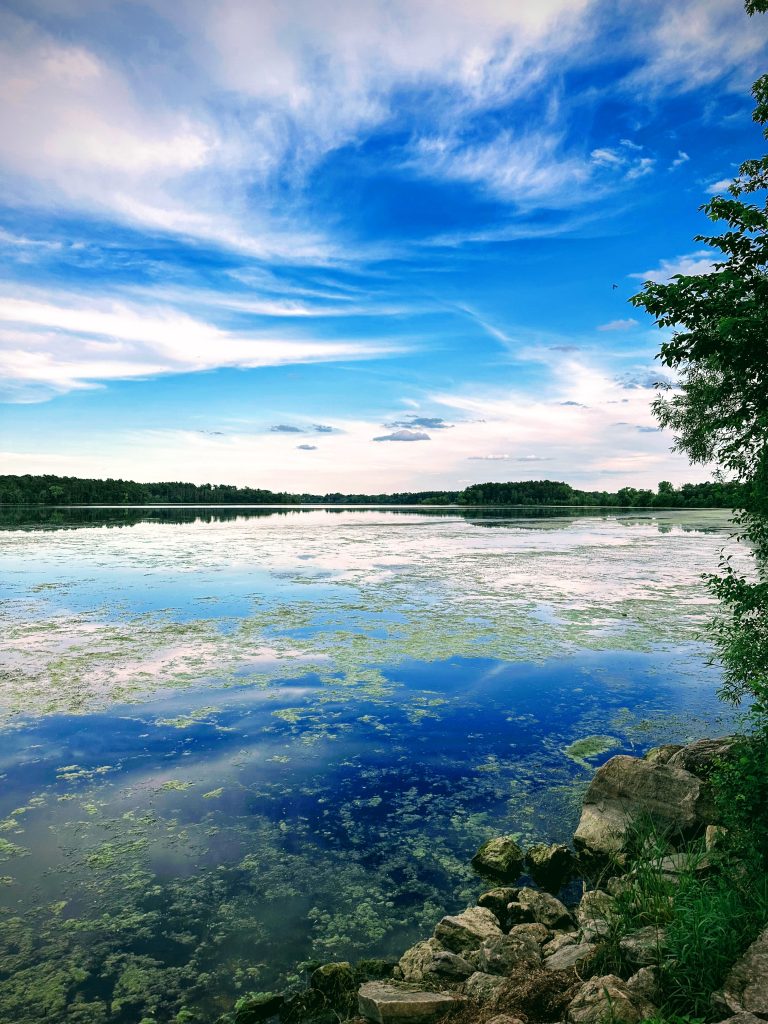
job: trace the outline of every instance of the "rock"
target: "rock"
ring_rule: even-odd
[[[530,914],[530,920],[552,929],[568,927],[573,924],[573,920],[567,908],[551,894],[525,887],[519,891],[517,901],[521,907]]]
[[[657,967],[643,967],[627,980],[627,987],[633,998],[639,998],[654,1004],[661,994]]]
[[[476,970],[469,962],[459,955],[446,951],[441,951],[434,954],[428,973],[434,974],[453,979],[463,979],[468,977]]]
[[[622,853],[632,824],[637,818],[648,817],[659,827],[684,837],[691,837],[703,831],[706,825],[714,820],[714,811],[708,789],[700,778],[683,768],[671,764],[683,751],[679,751],[667,764],[650,762],[625,755],[616,755],[597,770],[585,795],[581,818],[574,837],[576,848],[594,856],[605,858]]]
[[[518,878],[521,872],[524,860],[524,852],[512,836],[501,836],[489,840],[481,846],[471,861],[472,867],[480,873],[504,880],[514,881]]]
[[[350,962],[337,962],[323,965],[315,970],[310,977],[310,988],[320,992],[325,998],[328,1006],[343,1013],[344,1017],[350,1016],[356,1004],[358,981]]]
[[[491,939],[488,943],[484,943],[479,952],[478,963],[479,970],[488,974],[501,975],[507,975],[515,968],[522,965],[527,966],[539,965],[541,959],[541,954],[538,943],[530,937],[510,934]]]
[[[683,749],[683,746],[678,744],[664,744],[650,749],[644,756],[645,760],[651,763],[655,763],[666,764],[674,754]]]
[[[455,953],[462,953],[479,948],[486,942],[503,934],[496,916],[488,908],[475,907],[467,910],[458,915],[444,917],[435,928],[435,938],[446,948]]]
[[[236,1001],[234,1009],[234,1024],[258,1024],[276,1015],[285,1001],[283,995],[272,993],[257,993],[243,996]]]
[[[584,939],[603,938],[609,933],[611,920],[616,913],[616,899],[606,892],[596,889],[585,893],[576,911],[576,916],[580,926]]]
[[[478,971],[471,975],[464,985],[464,993],[472,1000],[482,1005],[489,1005],[493,1007],[497,1007],[509,990],[509,983],[506,978]]]
[[[708,853],[722,848],[728,835],[728,829],[722,826],[716,825],[708,825],[705,831],[705,848]]]
[[[668,762],[670,766],[683,769],[702,779],[707,780],[712,773],[720,759],[727,759],[728,755],[735,743],[735,737],[723,737],[714,739],[702,739],[684,747],[673,755]]]
[[[684,853],[676,853],[662,858],[659,862],[659,868],[665,880],[677,883],[682,874],[688,875],[693,874],[699,876],[709,873],[712,868],[712,862],[706,855],[699,857],[693,857]]]
[[[721,1024],[765,1024],[764,1019],[756,1017],[755,1015],[745,1011],[746,1012],[739,1013],[719,1023]]]
[[[544,960],[544,967],[549,971],[560,971],[575,967],[579,967],[591,958],[598,948],[596,944],[589,942],[581,942],[564,946]]]
[[[757,939],[736,962],[728,975],[721,991],[713,997],[713,1003],[717,1009],[729,1011],[733,1014],[747,1012],[760,1017],[768,1017],[768,928],[766,928]]]
[[[579,872],[577,860],[574,853],[566,846],[562,844],[538,844],[529,848],[526,855],[526,863],[529,874],[540,887],[554,894],[558,892],[566,882],[578,876]]]
[[[388,1024],[392,1022],[420,1022],[429,1021],[443,1016],[463,1003],[463,997],[454,994],[419,990],[418,988],[392,982],[369,982],[360,987],[358,994],[358,1006],[360,1015],[379,1024]]]
[[[484,893],[479,897],[477,902],[478,906],[486,908],[492,911],[495,915],[503,928],[508,927],[507,905],[515,900],[519,891],[519,887],[497,887]]]
[[[584,984],[568,1007],[567,1020],[570,1024],[605,1024],[609,1021],[613,1024],[638,1024],[656,1013],[656,1007],[643,998],[632,993],[626,982],[613,974],[591,979]]]
[[[404,952],[398,964],[403,979],[408,982],[417,982],[422,980],[426,974],[430,973],[432,963],[437,953],[444,949],[436,939],[431,938],[416,944]]]
[[[541,945],[550,940],[552,936],[552,931],[545,926],[539,923],[524,923],[513,927],[509,933],[509,937],[526,937]]]
[[[619,944],[621,952],[629,966],[633,968],[640,968],[659,963],[660,950],[666,940],[666,932],[662,929],[649,925],[627,935],[620,939]]]
[[[507,1014],[500,1014],[489,1019],[485,1024],[527,1024],[521,1018]]]
[[[542,946],[542,954],[545,958],[551,956],[566,946],[573,945],[578,942],[578,938],[577,933],[571,932],[557,932],[552,939]]]
[[[609,878],[605,885],[605,891],[614,898],[622,896],[631,891],[635,884],[629,875],[622,875]]]

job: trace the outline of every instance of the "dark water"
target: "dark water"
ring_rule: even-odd
[[[729,528],[721,513],[585,517],[499,515],[491,532],[471,518],[397,511],[250,513],[229,510],[62,513],[54,524],[14,514],[0,542],[4,626],[0,750],[0,1021],[169,1022],[183,1004],[212,1020],[242,992],[292,983],[301,961],[395,954],[431,930],[443,912],[464,907],[483,887],[467,864],[478,843],[498,831],[518,833],[523,840],[566,840],[576,821],[580,796],[595,766],[616,752],[641,753],[659,741],[688,739],[728,727],[715,696],[718,678],[696,636],[709,611],[698,574],[713,567]],[[568,745],[587,736],[604,736],[603,753],[582,762]]]

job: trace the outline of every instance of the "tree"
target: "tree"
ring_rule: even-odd
[[[648,282],[631,301],[651,313],[660,327],[673,327],[676,333],[660,346],[661,363],[677,372],[677,384],[664,386],[652,407],[661,425],[674,431],[674,449],[686,453],[693,463],[716,463],[723,473],[746,485],[737,515],[741,538],[747,539],[754,553],[755,574],[745,576],[737,572],[728,559],[722,559],[720,575],[708,577],[709,585],[720,601],[721,613],[715,625],[714,638],[725,673],[723,696],[736,702],[748,692],[768,711],[768,415],[768,202],[748,202],[749,197],[768,188],[768,157],[746,160],[725,195],[714,197],[701,208],[712,221],[726,226],[722,234],[698,236],[696,240],[713,248],[712,272],[695,275],[677,275],[667,284]],[[752,91],[756,104],[753,116],[768,139],[768,74],[755,81]],[[746,0],[748,15],[768,11],[768,0]]]

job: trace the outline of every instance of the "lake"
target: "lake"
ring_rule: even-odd
[[[0,1019],[29,1024],[45,1019],[80,1024],[170,1022],[182,1004],[213,1020],[242,992],[295,984],[306,961],[395,955],[430,931],[443,912],[461,909],[486,887],[467,864],[480,842],[499,832],[519,834],[521,842],[569,840],[582,794],[596,766],[617,752],[640,754],[659,742],[684,741],[727,730],[730,712],[715,699],[719,676],[699,635],[713,609],[700,575],[716,569],[721,548],[746,557],[729,537],[729,514],[714,510],[577,514],[568,510],[283,509],[275,508],[6,509],[0,515],[0,607],[3,616],[0,708]]]

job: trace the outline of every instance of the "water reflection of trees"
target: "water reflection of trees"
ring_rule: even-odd
[[[658,509],[640,513],[637,509],[623,511],[613,508],[578,508],[562,506],[479,507],[475,508],[407,506],[238,506],[143,506],[131,507],[5,506],[0,508],[0,530],[67,530],[87,528],[123,528],[145,523],[164,525],[187,525],[197,523],[223,523],[278,516],[287,517],[314,515],[331,516],[353,515],[363,517],[374,514],[423,521],[427,519],[460,519],[479,527],[514,527],[526,529],[561,529],[580,519],[617,519],[625,526],[652,525],[664,534],[673,528],[698,532],[713,532],[721,530],[724,524],[719,522],[707,523],[694,509],[661,513]]]

